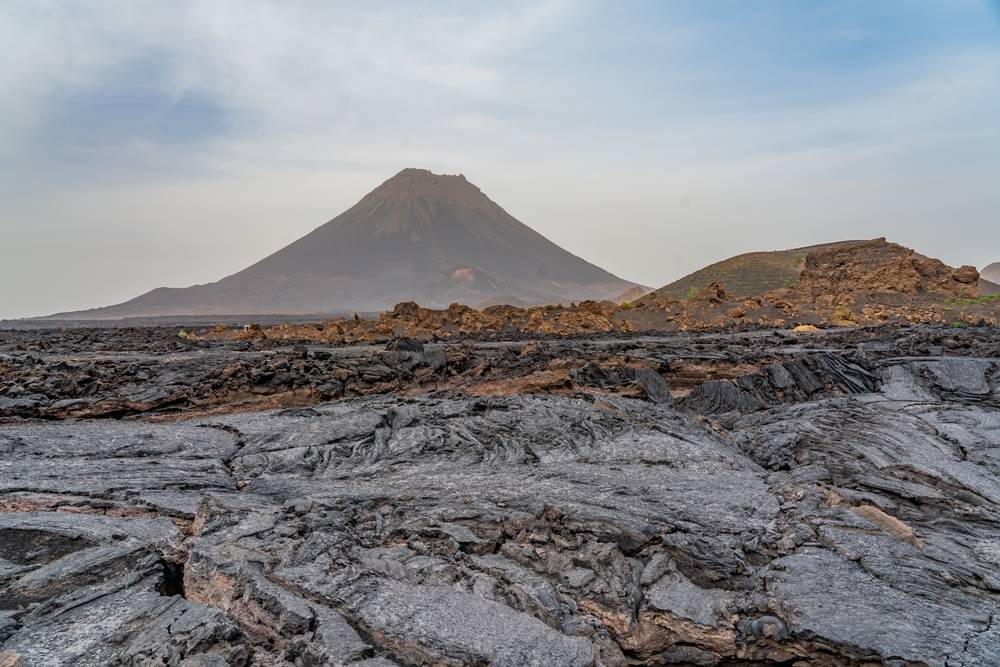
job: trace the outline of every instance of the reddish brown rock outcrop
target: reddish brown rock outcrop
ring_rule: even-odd
[[[873,294],[884,293],[915,295],[932,294],[955,298],[968,298],[978,296],[978,272],[973,266],[963,266],[955,270],[939,260],[918,254],[913,250],[880,238],[874,240],[812,252],[806,258],[805,267],[801,274],[798,288],[806,292],[814,299],[829,295],[855,294],[865,292]]]

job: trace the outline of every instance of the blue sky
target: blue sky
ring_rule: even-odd
[[[0,3],[0,36],[6,56],[0,81],[0,317],[35,315],[120,301],[157,286],[211,281],[244,267],[338,214],[394,172],[412,166],[465,175],[518,218],[574,252],[626,278],[657,286],[732,253],[882,235],[954,264],[1000,261],[1000,7],[997,2],[509,2],[497,7],[463,2],[346,4],[323,2],[11,2]]]

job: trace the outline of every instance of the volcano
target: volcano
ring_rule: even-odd
[[[307,235],[244,270],[212,283],[182,288],[158,288],[122,304],[60,315],[67,318],[113,319],[131,317],[214,315],[344,313],[382,311],[401,301],[415,301],[428,307],[443,307],[455,302],[477,307],[494,304],[533,305],[589,299],[612,299],[634,285],[568,252],[510,215],[461,175],[437,175],[427,170],[408,168],[389,179],[348,210]]]
[[[995,262],[985,267],[984,267],[980,273],[982,278],[994,284],[1000,284],[1000,262]]]

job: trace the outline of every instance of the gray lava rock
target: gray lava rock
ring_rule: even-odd
[[[392,665],[861,664],[1000,665],[1000,410],[996,356],[926,357],[927,336],[918,331],[879,341],[871,332],[851,333],[854,351],[807,351],[771,335],[740,339],[759,352],[752,374],[700,383],[674,408],[652,343],[607,342],[642,364],[576,366],[575,383],[607,390],[642,381],[647,401],[605,391],[563,396],[410,397],[383,395],[286,410],[224,414],[161,423],[109,420],[0,423],[0,661],[24,665]],[[372,353],[344,384],[422,372],[407,367],[409,350]],[[317,358],[306,348],[261,369],[298,379]],[[521,363],[522,355],[498,351],[489,363]],[[475,367],[473,351],[440,368]]]

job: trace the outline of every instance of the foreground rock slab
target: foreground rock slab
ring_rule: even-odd
[[[774,361],[737,378],[706,381],[675,402],[593,393],[432,398],[383,395],[278,411],[213,415],[168,423],[111,420],[23,421],[0,425],[0,665],[718,665],[1000,665],[1000,360],[990,356],[892,356],[832,350],[783,350]],[[608,382],[608,373],[589,368],[580,377],[588,382]]]

